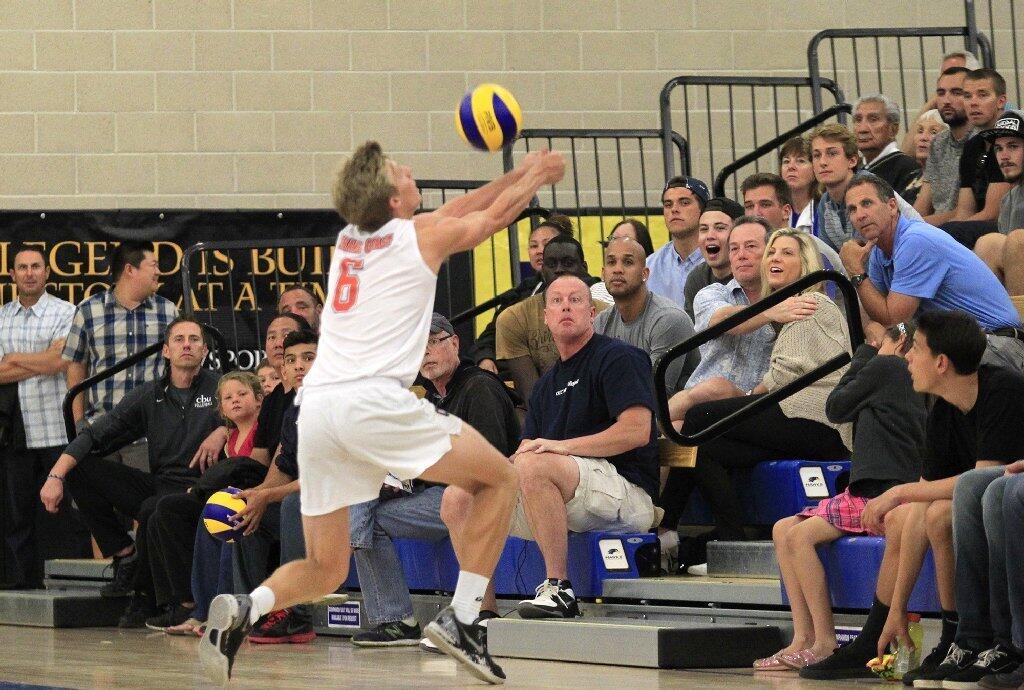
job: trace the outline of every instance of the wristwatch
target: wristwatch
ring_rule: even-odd
[[[861,273],[860,274],[854,275],[850,277],[850,281],[855,288],[859,287],[864,281],[868,279],[868,273]]]

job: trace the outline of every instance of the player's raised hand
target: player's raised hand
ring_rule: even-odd
[[[565,160],[563,155],[558,152],[548,152],[543,154],[539,163],[544,184],[554,184],[561,180],[565,172]]]
[[[538,164],[548,152],[546,148],[540,148],[542,149],[535,150],[528,153],[519,164],[519,168],[524,171],[528,170]]]

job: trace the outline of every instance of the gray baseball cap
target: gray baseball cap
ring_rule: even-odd
[[[438,313],[434,312],[432,316],[430,330],[431,334],[437,333],[443,331],[451,335],[455,335],[455,329],[446,317]]]

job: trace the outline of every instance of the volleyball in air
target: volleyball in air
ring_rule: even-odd
[[[506,89],[496,84],[481,84],[463,97],[456,114],[456,128],[462,139],[475,148],[484,151],[496,151],[515,138],[519,132],[522,124],[522,114],[520,106],[513,95]]]
[[[237,497],[241,490],[234,487],[228,487],[211,495],[204,508],[202,518],[207,530],[213,537],[226,542],[233,542],[236,538],[240,538],[244,530],[244,526],[237,525],[229,520],[229,516],[236,514],[246,506],[245,500]]]

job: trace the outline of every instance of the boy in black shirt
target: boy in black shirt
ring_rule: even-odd
[[[567,575],[567,533],[603,530],[618,532],[647,531],[655,522],[653,499],[658,488],[658,472],[651,365],[646,353],[621,341],[593,333],[594,308],[586,282],[568,274],[551,282],[545,294],[545,322],[559,351],[559,361],[537,381],[532,393],[522,441],[513,458],[521,483],[521,498],[512,519],[511,534],[536,540],[546,563],[547,579],[538,586],[536,597],[519,603],[519,613],[524,617],[562,618],[580,615]]]
[[[963,649],[964,622],[958,623],[957,612],[972,625],[971,620],[987,616],[987,598],[967,594],[961,583],[967,563],[957,557],[954,570],[952,519],[954,487],[959,491],[959,481],[977,468],[1003,464],[1024,455],[1024,439],[1013,433],[1024,413],[1024,378],[1012,371],[980,363],[986,346],[986,336],[973,317],[961,312],[927,311],[920,315],[914,344],[907,358],[915,390],[939,397],[928,416],[922,478],[920,482],[898,485],[867,503],[861,523],[873,531],[886,533],[887,543],[895,522],[903,521],[897,571],[888,573],[884,559],[877,590],[882,592],[884,578],[892,590],[890,607],[877,599],[857,640],[829,658],[801,671],[801,677],[820,679],[851,677],[848,671],[838,676],[840,664],[850,672],[854,656],[877,652],[880,656],[894,639],[908,644],[906,606],[928,547],[932,547],[943,620],[941,640],[916,671],[904,676],[904,683],[922,687],[957,687],[944,685],[943,680],[971,666],[979,657],[979,649]],[[987,558],[974,552],[968,560],[980,559],[984,571]],[[1002,662],[988,673],[1007,670]],[[865,648],[877,639],[875,650]]]

